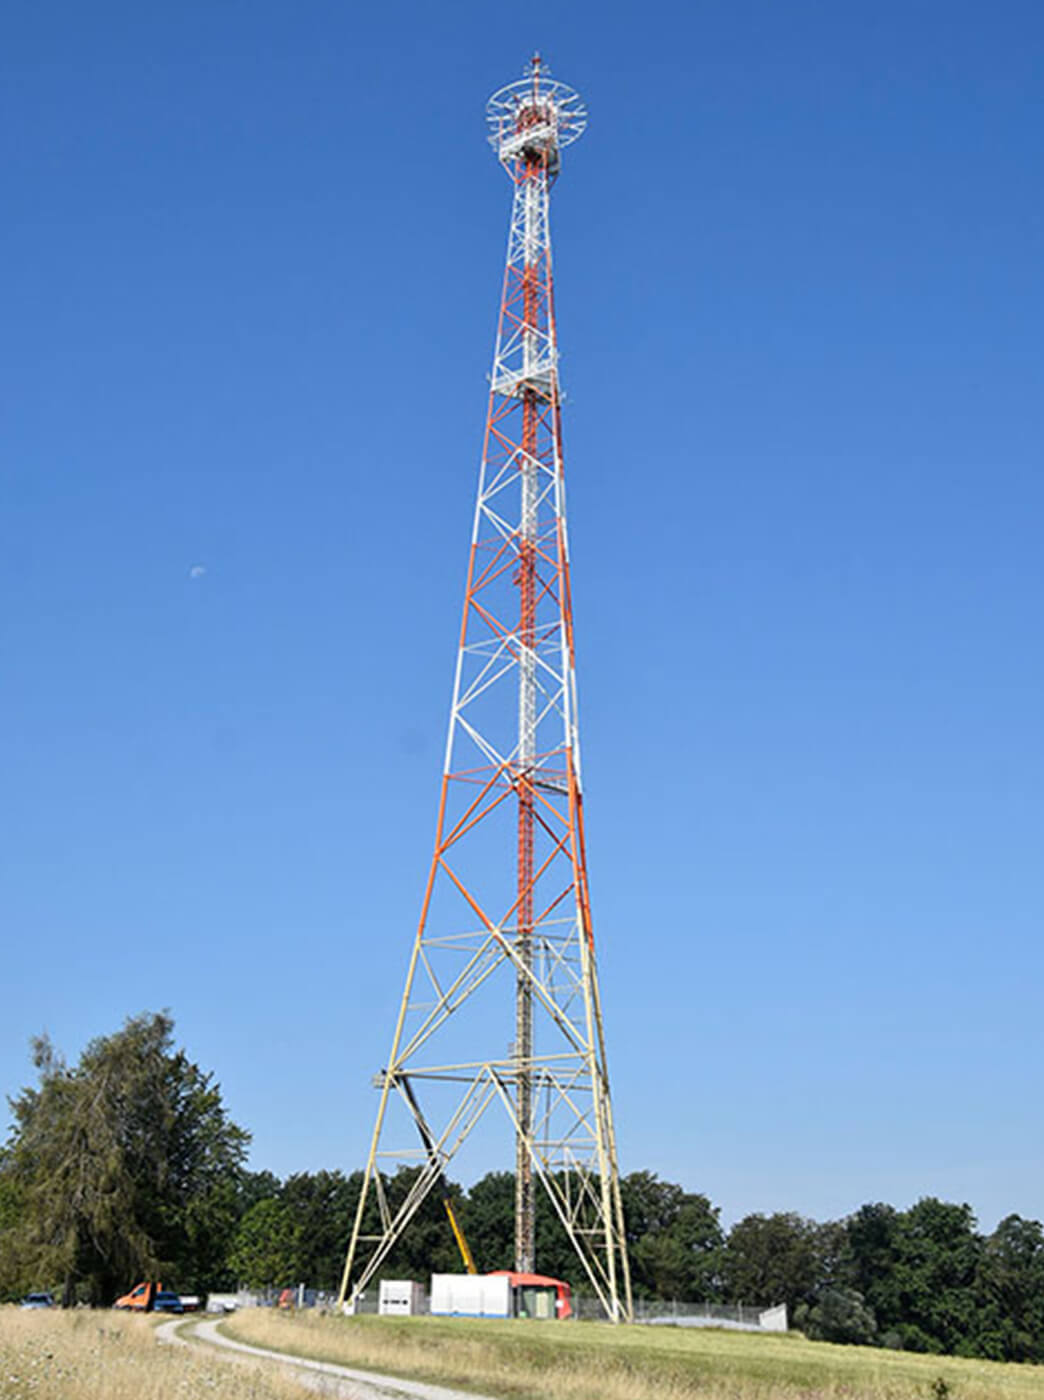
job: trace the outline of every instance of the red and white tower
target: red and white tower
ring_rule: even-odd
[[[538,55],[524,78],[498,91],[487,104],[490,142],[513,184],[513,204],[433,857],[388,1062],[377,1078],[380,1099],[365,1179],[346,1259],[340,1302],[354,1301],[382,1264],[449,1162],[495,1101],[505,1109],[515,1138],[515,1270],[535,1270],[535,1190],[540,1182],[609,1318],[630,1318],[631,1296],[586,865],[549,209],[563,149],[584,132],[587,112],[574,90],[549,78]],[[405,1198],[392,1205],[385,1189],[387,1167],[405,1163],[420,1167]],[[504,1267],[508,1260],[478,1261],[483,1268]],[[513,1040],[505,1020],[513,1005]]]

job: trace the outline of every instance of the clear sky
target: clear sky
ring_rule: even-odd
[[[483,103],[538,47],[590,103],[590,130],[567,154],[553,209],[592,884],[622,1162],[708,1193],[728,1218],[781,1208],[831,1218],[877,1198],[904,1205],[926,1192],[972,1203],[987,1227],[1008,1211],[1044,1216],[1041,987],[1044,964],[1041,467],[1044,10],[1037,2],[731,0],[519,6],[250,0],[153,4],[8,1],[0,28],[0,357],[0,979],[0,1090],[29,1081],[28,1038],[45,1027],[70,1056],[136,1011],[169,1007],[190,1054],[217,1075],[233,1116],[254,1133],[253,1165],[277,1171],[361,1167],[429,857],[511,188],[484,142]],[[508,1141],[464,1177],[513,1160]]]

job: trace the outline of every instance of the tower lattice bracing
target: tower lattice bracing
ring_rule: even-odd
[[[380,1095],[372,1143],[345,1266],[340,1298],[350,1306],[378,1271],[466,1138],[487,1132],[486,1109],[497,1103],[506,1113],[515,1138],[515,1270],[535,1270],[535,1193],[541,1187],[578,1254],[587,1281],[612,1319],[631,1317],[631,1296],[586,865],[549,208],[563,148],[583,133],[587,114],[575,91],[550,78],[535,57],[526,78],[501,90],[487,104],[491,144],[514,184],[509,239],[433,856],[389,1059],[377,1079]],[[404,1163],[418,1168],[406,1193],[386,1191],[388,1173]],[[479,1268],[504,1268],[510,1260],[478,1260]]]

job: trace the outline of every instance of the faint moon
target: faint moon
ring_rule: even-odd
[[[199,579],[205,575],[207,571],[206,566],[201,564],[195,564],[189,570],[189,577],[192,579]]]

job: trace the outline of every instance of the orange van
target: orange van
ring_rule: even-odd
[[[147,1312],[152,1311],[156,1293],[162,1289],[162,1283],[149,1281],[140,1283],[128,1293],[118,1298],[113,1305],[117,1309]]]

